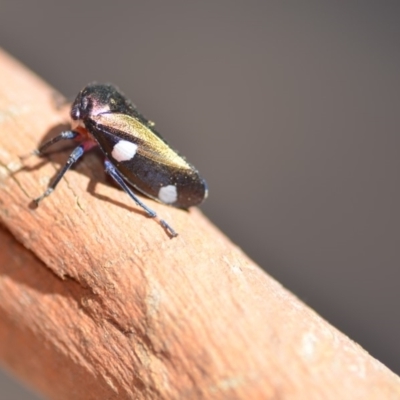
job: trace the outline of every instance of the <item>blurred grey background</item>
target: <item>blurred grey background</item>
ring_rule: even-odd
[[[400,112],[400,5],[399,1],[327,2],[234,1],[230,0],[198,2],[180,1],[143,1],[117,2],[72,0],[63,2],[43,1],[20,2],[0,0],[0,44],[64,94],[73,98],[85,83],[95,80],[115,83],[137,104],[144,114],[156,122],[159,131],[200,170],[209,183],[210,196],[202,209],[214,222],[268,272],[324,317],[394,371],[400,374],[400,251],[399,184]],[[35,398],[33,394],[22,395],[3,375],[0,382],[0,398]]]

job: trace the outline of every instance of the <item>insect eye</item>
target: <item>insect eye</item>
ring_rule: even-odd
[[[75,120],[81,119],[80,118],[80,112],[79,107],[75,106],[71,109],[71,110],[70,114],[72,119]]]

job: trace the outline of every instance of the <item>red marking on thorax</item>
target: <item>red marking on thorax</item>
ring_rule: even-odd
[[[81,142],[84,147],[85,152],[99,145],[98,144],[97,142],[86,128],[80,126],[73,130],[79,133],[79,136],[74,140]]]

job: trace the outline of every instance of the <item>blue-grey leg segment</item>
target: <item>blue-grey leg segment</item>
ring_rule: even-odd
[[[63,167],[57,174],[55,178],[51,184],[45,192],[41,196],[34,200],[36,204],[39,204],[39,202],[52,193],[57,185],[64,175],[71,167],[84,153],[84,149],[82,145],[79,145],[79,146],[75,148],[68,158],[67,162]],[[56,137],[56,138],[61,136],[61,135]],[[59,139],[57,140],[61,140],[63,139]]]
[[[62,140],[70,140],[74,139],[79,135],[77,132],[71,131],[65,131],[53,138],[43,144],[37,149],[32,152],[32,155],[42,155],[44,150],[51,146],[52,145]]]
[[[20,157],[21,160],[24,160],[28,158],[33,155],[35,155],[39,156],[43,154],[43,151],[52,145],[62,140],[69,140],[74,139],[79,136],[79,133],[72,131],[64,131],[59,135],[51,139],[43,144],[37,149],[26,155]]]
[[[131,198],[138,206],[145,210],[149,217],[154,218],[158,215],[152,210],[148,208],[145,204],[140,201],[131,189],[126,183],[123,177],[118,170],[110,161],[106,159],[104,163],[106,173],[110,175],[115,181]],[[167,230],[172,237],[178,236],[177,234],[164,220],[160,219],[159,221],[163,228]]]

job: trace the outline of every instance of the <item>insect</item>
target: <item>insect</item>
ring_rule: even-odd
[[[171,148],[154,128],[154,124],[141,115],[135,106],[114,85],[93,83],[83,88],[78,94],[71,107],[70,116],[72,120],[71,130],[65,131],[41,145],[33,154],[42,156],[44,151],[52,145],[62,140],[72,140],[80,142],[71,153],[68,160],[42,195],[34,200],[36,204],[52,193],[63,176],[84,153],[95,147],[99,147],[105,157],[104,162],[105,172],[111,176],[114,180],[133,200],[140,207],[152,218],[157,218],[160,224],[172,238],[178,235],[175,231],[164,219],[158,219],[157,214],[140,200],[133,191],[132,187],[149,197],[162,203],[181,208],[187,208],[201,203],[207,196],[208,192],[206,182],[199,174],[197,170],[175,151]]]

